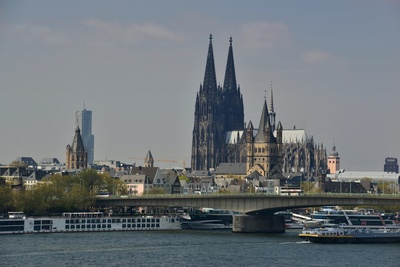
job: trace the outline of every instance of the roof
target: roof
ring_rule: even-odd
[[[144,184],[146,176],[147,175],[124,175],[119,179],[122,181],[127,184]]]
[[[75,135],[73,139],[73,141],[71,147],[74,152],[84,152],[85,150],[82,138],[79,127],[77,127],[75,131]]]
[[[306,132],[304,129],[285,129],[283,130],[282,131],[282,142],[285,143],[295,143],[300,142],[302,143],[307,141],[308,139]]]
[[[138,166],[140,167],[132,167],[130,171],[129,175],[137,175],[135,174],[142,175],[146,175],[151,180],[149,181],[153,181],[154,177],[156,176],[157,172],[160,169],[157,167],[144,167]]]
[[[242,130],[240,131],[230,131],[226,132],[225,141],[226,144],[237,144],[239,142],[243,135],[244,131]]]
[[[217,167],[215,171],[215,173],[216,175],[221,174],[238,174],[245,175],[246,173],[246,164],[244,163],[220,163]]]
[[[37,166],[37,164],[33,158],[31,157],[19,157],[14,160],[17,162],[21,162],[25,163],[30,166]]]
[[[266,141],[266,137],[264,134],[266,131],[270,126],[269,116],[267,106],[266,100],[265,99],[262,112],[259,125],[257,134],[255,137],[254,141],[257,142],[264,142]],[[267,133],[268,135],[268,132]]]
[[[43,158],[40,162],[39,164],[60,164],[60,163],[57,158]]]

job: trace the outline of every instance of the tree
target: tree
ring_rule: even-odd
[[[18,161],[14,161],[9,164],[11,168],[12,167],[23,167],[27,168],[28,166],[28,164],[24,162]]]
[[[151,188],[147,193],[148,194],[165,194],[166,192],[164,188],[158,187],[153,187],[155,188]]]
[[[13,208],[13,193],[11,187],[5,186],[0,186],[0,212],[4,212],[5,213]]]
[[[304,193],[309,193],[313,192],[314,184],[313,182],[304,182],[301,184],[301,188]]]

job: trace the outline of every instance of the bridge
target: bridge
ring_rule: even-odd
[[[240,212],[250,215],[260,214],[269,215],[282,210],[307,207],[332,206],[400,206],[400,195],[394,195],[356,194],[315,194],[295,196],[287,196],[268,194],[215,194],[211,195],[153,195],[136,197],[120,198],[98,198],[96,202],[97,206],[142,206],[165,207],[204,207],[229,210]]]

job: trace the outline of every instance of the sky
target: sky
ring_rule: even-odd
[[[173,0],[123,1],[85,0],[67,1],[45,0],[0,0],[0,164],[7,164],[22,156],[28,156],[39,162],[44,158],[55,157],[65,163],[65,147],[71,143],[75,128],[74,111],[85,107],[93,112],[92,131],[95,137],[94,160],[114,159],[123,162],[142,164],[148,150],[152,152],[156,166],[165,167],[181,166],[181,160],[190,166],[195,97],[203,81],[210,33],[213,37],[214,56],[218,83],[223,83],[230,36],[232,36],[237,80],[243,94],[246,121],[258,122],[261,114],[264,97],[269,101],[269,92],[272,81],[276,119],[282,123],[284,129],[301,128],[319,144],[323,144],[329,154],[334,143],[341,159],[341,168],[356,171],[383,171],[385,157],[400,157],[400,89],[400,0],[342,0],[328,1],[306,0],[301,1],[235,0],[204,1]]]

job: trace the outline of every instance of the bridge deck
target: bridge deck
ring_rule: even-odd
[[[145,206],[168,207],[205,207],[230,210],[249,214],[272,213],[281,210],[306,207],[331,206],[335,205],[342,206],[400,206],[400,195],[383,195],[361,194],[318,194],[294,196],[285,196],[270,194],[214,194],[210,195],[153,195],[136,197],[114,198],[98,198],[96,202],[97,206]]]

